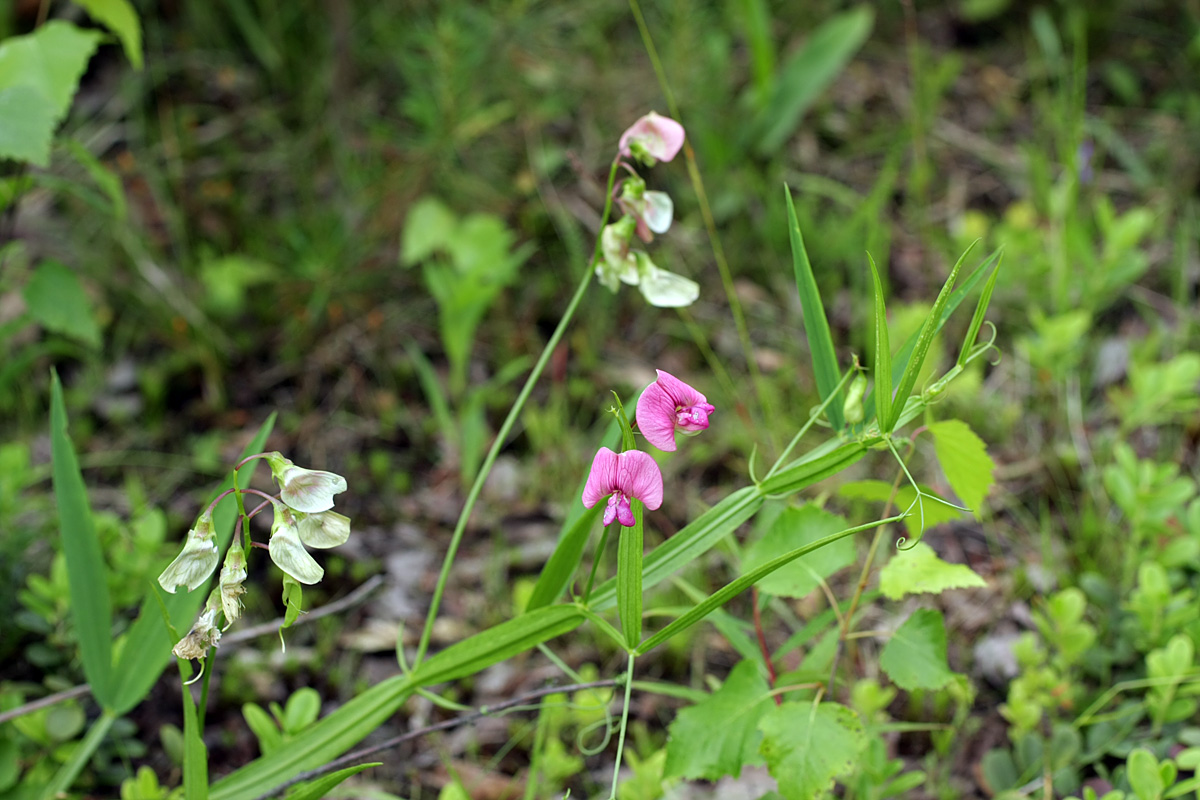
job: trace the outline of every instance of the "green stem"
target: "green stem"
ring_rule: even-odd
[[[628,658],[625,692],[621,718],[619,729],[616,759],[613,772],[613,778],[609,800],[616,800],[620,767],[622,762],[624,741],[626,737],[628,716],[632,689],[635,654],[631,651]]]
[[[593,268],[601,253],[601,241],[598,235],[592,258],[562,318],[546,345],[494,440],[469,492],[455,527],[437,582],[413,663],[414,671],[419,667],[427,651],[433,628],[457,550],[465,533],[466,527],[486,479],[535,385],[562,337],[591,281]],[[612,162],[608,182],[605,207],[601,222],[601,232],[608,221],[612,207],[612,191],[620,161],[619,154]]]
[[[613,525],[608,525],[603,528],[602,534],[593,556],[593,563],[591,567],[582,598],[582,603],[587,604],[590,599],[595,577],[604,552],[608,537]]]
[[[833,399],[838,397],[845,385],[856,372],[851,368],[843,377],[835,389],[810,415],[809,419],[794,436],[783,452],[775,462],[771,469],[763,479],[764,482],[774,475],[786,462],[792,451],[800,440],[815,423]]]
[[[754,355],[743,310],[734,288],[731,272],[721,243],[701,175],[697,165],[694,151],[689,142],[685,141],[683,151],[691,184],[696,195],[708,238],[734,320],[740,343],[744,354],[762,415],[768,423],[766,427],[768,443],[772,444],[773,411],[768,402],[768,396],[763,387],[763,378]],[[629,0],[629,4],[672,118],[679,121],[682,117],[651,36],[642,14],[638,0]]]

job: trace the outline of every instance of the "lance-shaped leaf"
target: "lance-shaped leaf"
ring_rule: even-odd
[[[930,347],[939,327],[938,323],[953,291],[954,284],[964,261],[974,247],[973,243],[960,257],[953,267],[921,329],[896,391],[893,412],[882,429],[887,432],[894,429],[904,404],[913,389]],[[885,422],[881,416],[881,425]]]
[[[617,577],[618,613],[626,645],[632,651],[641,640],[642,631],[643,525],[645,510],[643,502],[635,500],[632,505],[635,522],[631,527],[622,527],[619,534]]]
[[[778,554],[790,551],[838,532],[846,527],[846,521],[810,503],[800,508],[787,508],[779,515],[763,537],[746,549],[742,569],[751,570],[769,561]],[[775,595],[802,599],[816,588],[822,580],[854,562],[856,551],[853,541],[846,537],[811,553],[807,558],[799,559],[764,578],[759,584],[759,590]]]
[[[803,314],[803,320],[813,367],[814,376],[821,400],[827,399],[835,390],[841,377],[824,307],[808,256],[792,199],[790,188],[785,187],[794,275]],[[841,430],[844,426],[842,404],[836,397],[827,407],[826,413],[834,429]]]
[[[881,432],[886,434],[891,432],[890,424],[892,412],[893,396],[890,389],[891,379],[891,361],[890,342],[883,288],[878,270],[872,258],[868,254],[868,258],[873,284],[874,358],[875,399],[876,415],[879,421]]]
[[[85,486],[73,446],[67,431],[67,419],[61,384],[56,372],[51,373],[51,431],[52,479],[67,570],[72,616],[85,674],[98,701],[107,708],[113,704],[112,669],[112,615],[105,560],[95,528]]]

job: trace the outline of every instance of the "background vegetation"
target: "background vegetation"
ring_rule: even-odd
[[[486,486],[433,637],[440,648],[522,609],[597,443],[610,388],[631,397],[661,368],[690,377],[718,409],[712,429],[664,467],[672,486],[656,524],[666,537],[745,478],[755,442],[773,458],[817,399],[791,266],[783,185],[790,186],[842,362],[872,361],[869,251],[882,272],[894,329],[916,330],[954,261],[973,240],[1005,252],[990,312],[1001,357],[973,367],[942,402],[987,442],[999,479],[981,511],[931,529],[925,539],[945,560],[972,565],[988,587],[943,595],[952,664],[972,688],[885,699],[892,720],[936,718],[956,726],[954,738],[895,730],[887,755],[926,773],[920,796],[956,797],[1018,789],[1077,794],[1086,779],[1155,797],[1200,761],[1194,685],[1200,554],[1197,191],[1200,186],[1200,5],[1162,0],[785,3],[647,3],[642,10],[708,192],[715,242],[682,161],[655,169],[652,180],[675,197],[675,228],[656,245],[656,261],[701,283],[701,300],[678,314],[594,285]],[[466,486],[587,263],[603,209],[605,176],[619,132],[648,110],[668,108],[635,16],[625,2],[366,3],[224,0],[210,3],[141,3],[145,68],[133,69],[115,38],[98,48],[45,168],[6,167],[0,207],[0,710],[83,683],[49,476],[50,366],[60,375],[122,626],[230,465],[273,411],[280,415],[266,447],[349,479],[339,508],[355,521],[350,544],[326,556],[317,606],[383,575],[369,601],[294,631],[284,654],[273,636],[223,647],[207,741],[215,774],[230,771],[396,669],[395,640],[412,645]],[[536,750],[550,784],[588,797],[614,754],[582,755],[572,736],[595,718],[581,699],[533,740],[532,724],[506,717],[408,745],[369,778],[376,789],[427,798],[451,785],[473,797],[512,797]],[[76,786],[101,797],[145,765],[166,785],[179,784],[178,681],[171,675],[115,726]],[[0,726],[0,791],[18,792],[20,772],[47,754],[62,760],[94,709],[82,697]],[[647,675],[699,689],[729,673],[737,654],[719,630],[701,626],[641,666]],[[677,705],[652,696],[635,708],[629,798],[662,796],[662,745]],[[533,658],[480,676],[459,700],[477,705],[539,687],[548,675]],[[618,673],[624,657],[581,636],[563,658],[587,677]],[[412,210],[422,202],[449,232],[442,247],[413,248]],[[685,576],[705,589],[726,581],[733,551],[717,549]],[[0,34],[31,31],[45,9],[20,1],[0,17]],[[276,618],[275,588],[250,596],[246,626]],[[1138,747],[1150,752],[1164,788],[1130,780]],[[817,486],[820,499],[844,510],[867,502],[834,482]],[[443,712],[417,697],[394,728],[436,721]],[[717,264],[723,256],[745,321],[749,358]],[[884,462],[867,458],[848,477],[889,479]],[[814,616],[821,593],[786,605],[797,622]],[[49,15],[90,24],[76,6],[53,2]],[[935,347],[949,364],[966,319]],[[282,729],[260,708],[279,702]],[[1086,717],[1098,699],[1109,719]]]

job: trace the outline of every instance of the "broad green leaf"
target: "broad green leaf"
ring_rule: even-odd
[[[47,330],[74,338],[94,348],[101,347],[101,333],[92,311],[89,300],[75,272],[59,262],[47,260],[40,264],[23,290],[23,295],[30,314]]]
[[[184,706],[184,746],[183,783],[186,800],[207,800],[209,794],[208,771],[208,752],[202,738],[197,708],[191,692],[191,687],[184,686],[182,691]],[[211,669],[212,663],[205,663],[204,668]]]
[[[653,550],[643,561],[643,590],[650,588],[696,559],[757,512],[764,499],[756,487],[750,486],[733,492]],[[602,611],[616,604],[616,579],[610,579],[595,589],[590,606],[593,611]]]
[[[211,800],[252,800],[302,772],[320,766],[337,757],[375,730],[398,711],[415,689],[411,676],[398,675],[383,681],[358,695],[317,723],[289,741],[286,746],[268,756],[259,758],[215,783],[210,792]]]
[[[0,89],[0,158],[27,162],[43,168],[49,165],[52,138],[57,122],[57,116],[52,102],[32,86],[18,85]]]
[[[766,156],[777,152],[793,133],[806,112],[821,93],[833,82],[870,33],[874,15],[869,7],[865,5],[833,17],[816,29],[805,43],[781,68],[768,104],[753,121],[752,128],[758,135],[757,149],[760,155]]]
[[[564,532],[556,548],[540,574],[525,610],[530,611],[547,606],[556,601],[562,594],[579,565],[590,533],[605,507],[605,504],[598,503],[576,519],[573,525]]]
[[[761,739],[758,724],[763,715],[773,707],[769,687],[755,662],[744,660],[737,664],[719,689],[703,701],[679,711],[669,730],[664,777],[715,780],[727,775],[738,777],[743,766],[759,763],[758,746]]]
[[[742,570],[749,571],[768,562],[777,555],[819,540],[844,529],[847,521],[810,503],[798,508],[787,508],[779,515],[764,536],[755,542],[746,550],[742,565]],[[760,590],[783,597],[804,598],[818,586],[819,582],[854,562],[856,551],[853,540],[846,538],[837,541],[781,568],[758,583]]]
[[[56,372],[52,371],[50,425],[53,485],[69,585],[70,607],[85,674],[98,702],[107,709],[113,705],[112,650],[112,615],[105,560],[95,528],[85,486],[73,446],[69,437],[61,384]]]
[[[864,480],[843,484],[837,488],[838,494],[844,497],[871,501],[886,502],[892,496],[892,485],[884,481],[872,480]],[[947,522],[959,519],[964,512],[948,504],[926,497],[924,501],[924,522],[926,529]],[[893,508],[901,510],[909,508],[917,498],[917,492],[908,484],[897,489]],[[904,521],[910,537],[919,538],[922,532],[920,515],[915,507],[913,513]],[[931,488],[921,485],[922,493],[938,497]]]
[[[411,266],[425,259],[436,251],[444,250],[453,239],[458,222],[454,214],[436,198],[424,197],[410,208],[405,221],[401,249],[401,265]]]
[[[522,615],[481,632],[451,646],[429,658],[412,675],[419,686],[431,685],[474,674],[485,668],[576,628],[585,618],[575,605],[562,605],[539,609]]]
[[[59,121],[67,112],[78,87],[78,82],[102,36],[99,32],[83,30],[70,23],[53,19],[27,35],[11,37],[0,42],[0,90],[16,86],[29,86],[50,101],[55,122]]]
[[[986,587],[986,582],[967,565],[951,564],[941,560],[928,545],[918,541],[912,548],[896,552],[880,572],[880,591],[890,599],[898,599],[907,594],[929,593],[938,594],[948,589]]]
[[[907,360],[905,368],[895,394],[892,416],[888,418],[883,430],[890,433],[895,427],[904,405],[915,386],[918,376],[928,354],[929,349],[940,327],[938,323],[953,292],[953,287],[964,261],[973,248],[973,244],[960,257],[953,267],[920,331],[913,349]]]
[[[638,654],[644,654],[702,619],[738,594],[795,559],[833,543],[842,538],[892,522],[898,521],[900,517],[891,517],[844,530],[781,555],[757,568],[746,573],[729,583],[655,634],[644,641],[638,648]]]
[[[1156,800],[1161,797],[1165,788],[1157,760],[1151,751],[1142,746],[1131,752],[1127,760],[1127,776],[1131,786],[1139,800]]]
[[[264,756],[269,755],[279,749],[283,742],[283,736],[277,723],[272,716],[260,706],[254,703],[244,703],[242,709],[243,716],[248,726],[259,743],[260,751]]]
[[[839,445],[837,440],[832,439],[785,467],[761,484],[762,492],[766,495],[780,495],[791,494],[817,482],[840,472],[852,465],[862,458],[867,451],[867,442],[852,442]]]
[[[948,482],[965,505],[973,510],[976,516],[980,516],[980,508],[993,480],[995,465],[987,453],[984,443],[970,428],[966,423],[959,420],[948,420],[930,424],[928,428],[935,438],[935,450],[940,464]]]
[[[846,706],[829,702],[820,704],[789,702],[770,710],[759,723],[763,738],[760,748],[770,773],[778,783],[780,793],[788,800],[814,800],[832,789],[836,778],[850,774],[855,768],[860,754],[868,743],[858,714]]]
[[[124,636],[114,675],[113,709],[117,714],[124,714],[140,702],[151,689],[172,657],[171,650],[173,644],[164,625],[155,584],[150,584],[139,617]],[[164,602],[173,625],[182,632],[189,629],[208,594],[206,586],[197,591],[165,595]],[[237,506],[231,497],[218,506],[214,516],[214,529],[217,533],[219,547],[224,550],[231,540]],[[242,457],[262,452],[277,415],[272,413],[242,452]],[[239,471],[238,483],[243,489],[250,485],[258,460]],[[210,495],[215,496],[232,486],[232,474]]]
[[[920,689],[940,689],[956,678],[947,662],[947,638],[941,612],[930,609],[919,609],[912,614],[891,637],[880,655],[880,665],[894,683],[908,691]]]
[[[141,25],[136,12],[128,0],[74,0],[83,7],[91,17],[114,33],[120,40],[126,56],[135,69],[141,70],[143,63]]]
[[[824,307],[808,256],[792,199],[790,188],[784,186],[789,218],[789,230],[795,280],[803,313],[803,320],[813,366],[815,380],[822,402],[836,390],[841,377]],[[835,431],[844,428],[842,403],[836,398],[827,405],[826,413]]]
[[[382,761],[360,764],[337,771],[308,782],[300,784],[290,790],[286,796],[287,800],[319,800],[324,797],[335,787],[346,779],[367,769],[378,766],[382,766]]]
[[[881,433],[887,434],[891,432],[889,425],[891,420],[893,397],[890,388],[892,374],[890,344],[883,288],[878,270],[872,258],[867,254],[873,283],[874,357],[875,398],[876,416],[879,421]],[[888,387],[888,391],[879,391],[884,387]]]
[[[620,525],[618,548],[617,587],[618,614],[626,644],[631,650],[637,647],[642,635],[643,520],[645,513],[643,502],[634,499],[631,504],[636,524],[628,528]]]

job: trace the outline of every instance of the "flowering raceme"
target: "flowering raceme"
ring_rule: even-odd
[[[693,435],[709,427],[708,417],[715,411],[715,407],[707,402],[706,397],[689,385],[663,370],[656,370],[658,378],[644,390],[637,403],[636,418],[639,429],[650,443],[662,450],[670,452],[676,450],[675,433],[679,432],[685,435]]]
[[[590,509],[607,496],[609,501],[603,515],[603,522],[606,526],[616,520],[626,527],[631,527],[636,523],[630,501],[636,499],[642,501],[648,510],[656,510],[661,506],[663,495],[663,481],[660,469],[652,457],[642,451],[630,450],[618,454],[606,447],[601,447],[594,459],[582,496],[583,505]]]

